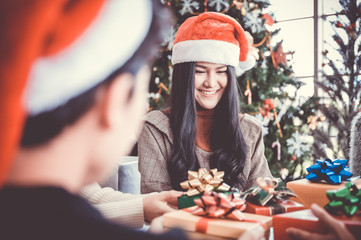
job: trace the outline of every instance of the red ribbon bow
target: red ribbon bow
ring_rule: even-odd
[[[240,198],[240,194],[235,192],[231,193],[227,195],[223,193],[211,192],[207,191],[203,193],[200,199],[195,199],[194,202],[198,207],[192,212],[195,215],[200,215],[209,217],[218,218],[223,217],[241,221],[244,220],[244,215],[240,212],[246,209],[245,200],[242,198]]]

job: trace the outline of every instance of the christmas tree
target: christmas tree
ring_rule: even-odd
[[[314,130],[315,145],[314,143],[314,155],[319,158],[328,156],[333,158],[340,157],[349,159],[349,147],[351,122],[354,117],[361,109],[360,101],[361,99],[361,83],[360,79],[361,67],[361,59],[360,55],[361,47],[361,3],[357,4],[357,0],[340,0],[339,2],[342,7],[342,11],[335,13],[335,20],[331,20],[330,23],[334,30],[332,38],[333,42],[326,42],[328,47],[323,51],[323,74],[322,81],[318,81],[318,85],[323,91],[323,95],[319,101],[319,108],[320,116],[324,116],[325,121]]]
[[[309,126],[310,116],[314,115],[313,110],[315,106],[315,102],[313,98],[302,104],[299,104],[297,94],[289,95],[284,88],[292,86],[296,90],[303,84],[293,77],[292,67],[288,65],[287,58],[292,57],[292,52],[285,53],[282,48],[282,42],[271,43],[272,37],[280,31],[271,29],[275,19],[269,14],[264,14],[264,10],[270,5],[269,0],[204,0],[176,0],[170,1],[164,0],[160,2],[172,10],[175,16],[175,23],[161,49],[160,56],[153,67],[149,98],[150,102],[150,109],[158,109],[163,106],[167,99],[171,85],[171,78],[172,68],[170,60],[173,41],[178,28],[187,18],[206,11],[212,11],[221,12],[231,16],[237,20],[249,34],[250,52],[257,60],[256,66],[252,69],[243,73],[238,71],[238,79],[242,101],[241,106],[243,112],[253,115],[264,123],[263,131],[265,146],[265,154],[274,177],[281,177],[288,182],[298,176],[305,176],[303,164],[312,157],[311,145],[308,141]]]

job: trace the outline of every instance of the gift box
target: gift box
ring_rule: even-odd
[[[242,193],[242,197],[247,200],[245,212],[252,213],[268,216],[271,216],[275,214],[303,210],[304,206],[301,204],[293,201],[288,198],[297,196],[293,191],[285,187],[285,184],[278,179],[274,178],[264,177],[266,178],[260,177],[257,180],[257,186],[252,187]]]
[[[201,216],[196,216],[189,212],[196,208],[192,207],[187,209],[170,212],[163,215],[163,224],[165,228],[181,228],[187,232],[191,239],[238,239],[245,231],[254,229],[261,225],[265,227],[266,232],[268,232],[272,224],[272,218],[265,216],[252,214],[248,213],[243,213],[246,221],[238,221],[227,219],[209,218]]]
[[[311,232],[324,234],[328,231],[325,226],[319,220],[316,216],[314,216],[310,209],[294,212],[281,214],[273,216],[273,225],[274,239],[291,240],[291,239],[286,232],[286,228],[293,227],[300,229]],[[350,232],[356,237],[361,235],[361,215],[356,215],[351,218],[348,218],[344,216],[333,216],[340,221],[344,222],[345,225]]]
[[[336,190],[344,187],[347,182],[346,180],[339,185],[335,185],[327,184],[322,182],[318,183],[313,183],[306,179],[302,179],[294,181],[288,182],[286,186],[298,195],[293,200],[302,204],[303,204],[306,209],[310,207],[312,203],[316,203],[320,206],[326,205],[329,201],[326,195],[326,190]],[[360,188],[361,186],[361,179],[359,179],[354,182]]]
[[[191,207],[197,205],[194,203],[194,199],[199,199],[201,195],[202,194],[199,194],[191,196],[183,195],[179,197],[178,198],[178,209],[182,209]]]
[[[180,183],[181,187],[187,191],[184,195],[178,198],[178,209],[182,209],[197,205],[194,202],[195,199],[199,199],[204,191],[211,191],[224,192],[228,194],[230,193],[230,186],[223,182],[224,171],[219,171],[216,169],[206,170],[205,168],[201,168],[197,171],[188,171],[188,180]]]
[[[306,169],[309,174],[305,178],[312,182],[325,182],[331,184],[337,185],[342,183],[342,181],[349,181],[350,177],[353,175],[350,171],[348,167],[347,168],[348,160],[346,159],[337,159],[333,161],[328,158],[322,161],[318,159],[315,164],[311,166]]]
[[[197,205],[194,202],[195,199],[199,199],[202,195],[201,193],[196,195],[191,196],[183,195],[179,197],[178,198],[178,209],[182,209],[191,207]],[[227,195],[232,193],[234,191],[228,191],[226,192],[222,192]],[[219,191],[214,191],[217,192]]]
[[[277,200],[275,201],[271,201],[264,206],[260,206],[256,204],[249,202],[246,203],[246,207],[245,212],[268,216],[273,216],[273,215],[282,213],[291,212],[302,210],[306,209],[303,205],[297,202],[290,200]]]

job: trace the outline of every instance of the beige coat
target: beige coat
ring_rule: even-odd
[[[107,219],[111,221],[119,224],[123,224],[131,227],[140,228],[143,226],[144,222],[143,195],[138,195],[126,194],[115,190],[109,187],[102,188],[99,184],[93,183],[82,188],[79,194],[88,201],[101,212],[103,216]]]
[[[140,136],[138,144],[139,166],[139,170],[141,174],[141,192],[144,193],[164,191],[172,189],[170,179],[167,168],[167,162],[171,155],[172,145],[173,141],[172,132],[170,128],[169,118],[160,111],[156,110],[147,114],[145,126]],[[241,128],[248,150],[243,173],[245,177],[243,184],[246,188],[256,185],[256,177],[272,177],[269,169],[267,161],[264,155],[264,145],[262,131],[262,122],[249,115],[243,114],[240,121]],[[196,155],[201,168],[209,169],[209,158],[213,154],[196,147]],[[241,190],[245,190],[240,185],[236,186]]]

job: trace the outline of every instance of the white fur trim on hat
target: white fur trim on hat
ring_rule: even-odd
[[[30,74],[28,84],[24,96],[24,104],[30,116],[54,109],[59,106],[63,105],[71,99],[83,93],[104,80],[113,72],[123,65],[135,52],[144,39],[149,30],[152,19],[152,6],[150,0],[134,0],[130,1],[116,0],[106,0],[99,13],[94,20],[81,36],[68,47],[56,55],[44,57],[37,59],[33,65]]]
[[[208,62],[229,65],[237,67],[239,60],[240,48],[235,44],[217,40],[206,40],[192,40],[184,41],[176,43],[173,47],[172,58],[172,64],[182,63],[187,62]]]
[[[246,71],[254,67],[256,63],[256,59],[252,56],[249,54],[248,53],[246,61],[240,62],[239,62],[238,66],[241,70]]]

